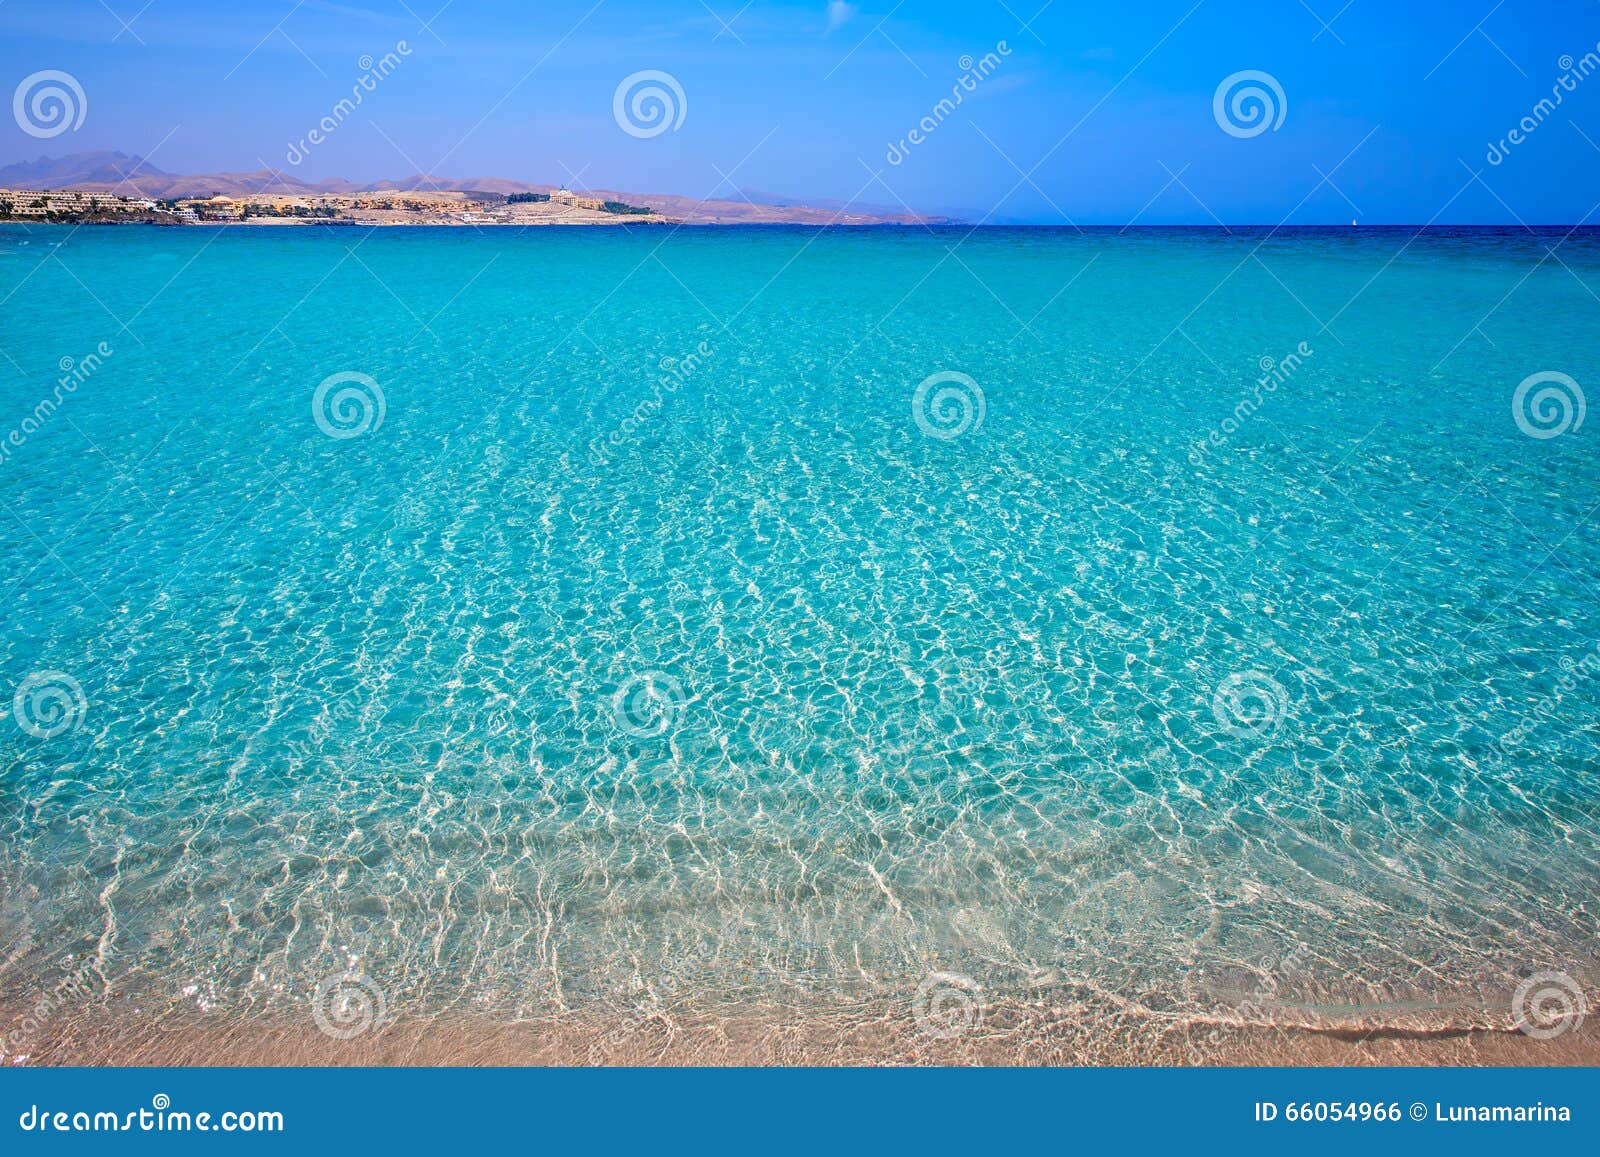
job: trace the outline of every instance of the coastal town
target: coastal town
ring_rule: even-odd
[[[737,189],[726,195],[693,196],[550,184],[494,176],[456,177],[419,173],[360,184],[335,177],[312,183],[294,175],[271,170],[176,173],[163,170],[146,159],[110,149],[0,165],[0,221],[29,222],[184,225],[379,225],[508,226],[645,224],[862,226],[867,225],[939,225],[951,219],[907,211],[905,207],[803,200]]]
[[[673,219],[644,206],[578,194],[563,188],[542,192],[501,193],[476,190],[381,190],[353,193],[223,195],[155,198],[89,190],[0,188],[0,220],[58,223],[133,223],[179,225],[223,224],[268,225],[334,224],[347,225],[459,225],[463,226],[598,225],[625,223],[670,223]]]

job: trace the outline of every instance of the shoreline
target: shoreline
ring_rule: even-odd
[[[785,206],[686,198],[673,195],[640,195],[587,190],[581,194],[562,188],[508,192],[480,189],[384,189],[339,193],[309,189],[272,192],[265,189],[244,189],[226,181],[227,192],[186,192],[156,196],[117,186],[0,187],[0,221],[33,221],[63,223],[227,224],[484,225],[605,225],[633,222],[668,224],[807,224],[822,225],[931,224],[944,218],[791,205]]]
[[[228,220],[176,220],[165,218],[74,218],[0,217],[0,226],[15,225],[34,227],[141,227],[167,229],[283,227],[288,229],[326,227],[374,229],[439,228],[624,228],[641,225],[696,229],[739,230],[773,230],[794,229],[859,231],[902,230],[961,232],[971,228],[959,223],[920,225],[892,222],[845,222],[823,223],[780,221],[692,221],[653,214],[649,216],[614,216],[603,220],[552,219],[462,221],[454,219],[408,220],[364,220],[348,218],[255,218]],[[1055,226],[984,226],[989,229],[1051,229]]]
[[[1316,1066],[1600,1066],[1600,1033],[1589,1021],[1547,1040],[1499,1026],[1420,1028],[1402,1024],[1343,1025],[1247,1024],[1091,1009],[1081,1004],[1011,1001],[988,1005],[974,1023],[930,1028],[917,1022],[905,1002],[731,1004],[574,1011],[540,1019],[502,1020],[485,1013],[454,1011],[354,1026],[347,1040],[319,1029],[310,1013],[199,1012],[186,1005],[159,1016],[97,1004],[52,1016],[14,1049],[10,1042],[25,1011],[10,1001],[0,1007],[0,1024],[8,1025],[6,1065],[55,1066],[785,1066],[1147,1066],[1159,1067]]]
[[[186,221],[125,216],[75,219],[28,216],[0,216],[0,226],[94,226],[174,228],[219,228],[239,226],[320,226],[378,228],[577,226],[669,225],[695,229],[758,230],[800,229],[861,231],[912,230],[928,234],[951,233],[1052,232],[1111,237],[1198,234],[1230,236],[1246,242],[1264,233],[1284,236],[1342,234],[1446,239],[1463,234],[1523,237],[1586,235],[1600,233],[1600,224],[1508,226],[1489,224],[1385,224],[1356,226],[1322,223],[1273,226],[1269,224],[1143,224],[1128,226],[1109,224],[1068,225],[1046,222],[1007,222],[976,225],[953,219],[927,223],[888,221],[852,222],[686,220],[653,214],[649,216],[615,217],[604,220],[492,220],[466,222],[457,220],[359,220],[348,218],[262,218]]]

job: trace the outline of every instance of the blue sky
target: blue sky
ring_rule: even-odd
[[[80,127],[43,140],[0,116],[0,163],[95,149],[123,149],[176,173],[274,167],[313,180],[336,176],[366,181],[424,170],[447,176],[501,176],[631,191],[733,196],[735,189],[956,213],[972,220],[1082,223],[1491,222],[1570,223],[1600,215],[1600,72],[1572,82],[1554,109],[1535,109],[1600,41],[1597,0],[1487,0],[1080,3],[1034,0],[799,2],[581,0],[523,4],[474,0],[276,0],[9,0],[0,7],[0,78],[6,94],[41,69],[70,73],[88,106]],[[620,81],[644,69],[668,73],[683,91],[682,124],[652,137],[623,132],[612,111]],[[1282,123],[1253,137],[1229,134],[1215,117],[1213,97],[1224,78],[1247,69],[1270,74],[1283,93]],[[404,41],[410,53],[294,165],[289,151],[357,85],[365,55],[378,59]],[[963,58],[999,60],[951,112],[934,112],[963,76]],[[927,116],[936,127],[892,165],[886,154]],[[1493,165],[1487,155],[1527,116],[1535,125]]]

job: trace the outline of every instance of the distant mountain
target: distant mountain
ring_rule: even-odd
[[[361,184],[335,178],[311,184],[289,174],[265,170],[181,175],[164,171],[136,156],[116,151],[98,151],[20,162],[0,168],[0,188],[69,189],[156,198],[266,195],[314,196],[326,193],[349,194],[382,190],[443,191],[498,197],[517,192],[547,192],[558,186],[491,177],[461,179],[421,175]],[[758,194],[751,199],[699,200],[675,195],[580,189],[582,195],[648,206],[662,215],[692,223],[742,224],[922,224],[943,222],[946,218],[887,210],[878,206],[847,206],[837,202],[804,202]]]
[[[831,225],[909,224],[918,225],[948,223],[948,218],[901,212],[888,212],[878,208],[833,202],[829,203],[792,201],[779,204],[763,203],[749,199],[703,200],[668,194],[647,194],[601,190],[582,190],[586,195],[646,206],[667,217],[694,224],[786,224]]]
[[[460,179],[419,174],[410,177],[376,182],[361,187],[359,191],[373,191],[383,189],[393,189],[405,191],[452,191],[489,193],[503,196],[508,194],[520,192],[546,192],[558,186],[491,177]]]
[[[116,151],[100,151],[21,162],[0,168],[0,187],[48,189],[81,189],[87,191],[111,191],[131,196],[159,197],[245,194],[278,191],[312,195],[320,191],[352,191],[360,188],[345,182],[326,182],[326,187],[314,186],[292,177],[280,178],[269,172],[180,175],[167,172],[141,158]]]
[[[0,168],[0,187],[63,188],[79,183],[100,184],[118,182],[136,169],[140,175],[159,179],[172,177],[139,158],[117,151],[96,151],[72,154],[59,158],[40,157],[37,161],[25,161]]]
[[[739,191],[743,199],[762,205],[778,208],[800,207],[830,211],[846,211],[890,217],[908,216],[904,206],[856,201],[848,203],[834,199],[816,198],[798,198],[746,188]],[[912,214],[916,219],[925,221],[940,220],[919,214]]]

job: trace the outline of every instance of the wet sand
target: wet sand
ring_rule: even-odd
[[[15,1036],[28,1011],[8,1001],[4,1008],[9,1063],[36,1065],[327,1065],[478,1065],[1039,1066],[1084,1065],[1530,1066],[1600,1065],[1600,1033],[1590,1021],[1549,1040],[1532,1039],[1507,1026],[1421,1029],[1400,1025],[1286,1027],[1170,1020],[1070,1005],[1010,1004],[987,1008],[981,1020],[944,1037],[929,1034],[902,1003],[827,1008],[790,1006],[661,1009],[579,1014],[512,1024],[461,1011],[376,1025],[347,1040],[321,1032],[309,1015],[240,1016],[187,1010],[156,1018],[103,1006],[59,1011],[23,1037]]]

